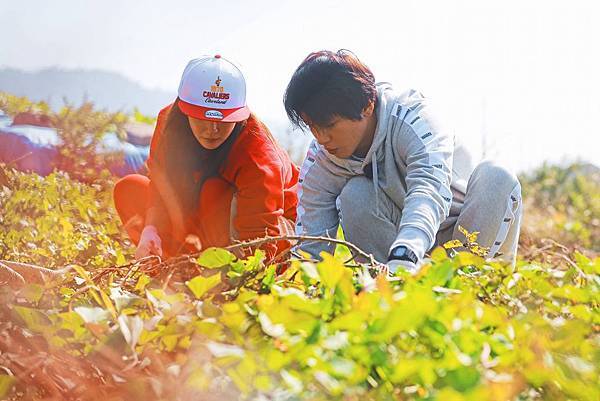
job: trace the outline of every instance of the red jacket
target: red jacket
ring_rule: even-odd
[[[297,188],[299,169],[291,161],[288,154],[277,143],[266,126],[252,114],[232,146],[227,159],[221,168],[220,177],[232,185],[235,189],[237,196],[237,209],[233,222],[234,229],[238,234],[238,240],[242,241],[266,236],[273,236],[285,234],[282,230],[281,219],[285,218],[293,224],[296,218]],[[185,217],[178,206],[167,177],[161,177],[163,164],[157,146],[172,104],[160,111],[151,144],[148,162],[151,181],[150,204],[159,205],[161,198],[170,217],[175,237],[180,237],[189,231],[185,227]],[[270,257],[290,244],[281,244],[264,247]]]

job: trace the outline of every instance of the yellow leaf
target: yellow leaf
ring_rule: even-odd
[[[378,275],[376,278],[376,284],[378,291],[388,304],[393,304],[393,291],[391,287],[389,282],[384,275]]]
[[[317,269],[322,282],[326,287],[331,288],[335,288],[338,283],[342,278],[346,269],[342,262],[336,259],[331,255],[323,252],[321,255],[323,260],[317,264]]]
[[[480,232],[475,232],[471,233],[463,227],[459,225],[458,227],[459,231],[460,232],[465,236],[467,241],[465,242],[471,243],[476,242],[478,236]]]
[[[473,243],[475,243],[477,241],[478,235],[481,233],[479,232],[473,232],[472,234],[471,232],[468,238],[468,242]]]
[[[197,276],[186,283],[190,289],[198,299],[200,298],[207,292],[216,286],[221,283],[221,276],[220,272],[209,277]]]
[[[478,256],[485,257],[489,252],[489,250],[490,248],[480,246],[476,244],[469,247],[469,248],[471,252]]]
[[[463,245],[463,243],[459,240],[458,240],[454,239],[456,240],[447,241],[447,242],[443,244],[443,248],[447,249],[451,249],[464,246]]]
[[[103,291],[99,289],[100,296],[106,309],[108,309],[111,313],[111,314],[115,319],[117,317],[117,313],[115,308],[111,300],[107,294]]]
[[[177,344],[178,343],[179,335],[175,334],[170,334],[172,335],[166,335],[161,338],[161,340],[165,347],[166,351],[170,352],[173,351]]]
[[[447,259],[447,254],[445,250],[444,251],[445,245],[444,243],[444,248],[440,247],[436,247],[432,252],[431,255],[431,259],[436,262],[440,262],[446,259]]]
[[[78,273],[77,274],[83,279],[90,285],[94,285],[94,284],[89,275],[87,271],[82,267],[78,265],[74,264],[69,266]]]
[[[12,389],[14,384],[16,383],[16,379],[14,376],[10,376],[3,374],[4,375],[0,375],[0,397],[4,398],[4,396],[8,394]]]
[[[479,256],[473,253],[464,251],[465,252],[459,252],[456,257],[457,263],[458,261],[459,266],[473,266],[480,267],[484,264],[484,260]]]
[[[150,279],[146,274],[142,273],[138,279],[134,289],[138,291],[143,291],[147,285],[148,284],[149,284],[151,280]]]

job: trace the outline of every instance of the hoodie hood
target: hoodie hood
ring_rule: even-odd
[[[375,110],[377,117],[377,122],[372,143],[364,159],[358,160],[350,158],[346,159],[339,158],[329,153],[322,147],[323,152],[330,161],[347,172],[353,175],[364,174],[372,177],[374,189],[376,196],[375,210],[379,213],[379,205],[377,201],[379,190],[379,177],[378,164],[384,157],[384,149],[389,137],[399,128],[395,126],[399,120],[389,116],[397,116],[397,107],[400,104],[409,108],[423,101],[425,97],[420,93],[411,89],[399,94],[394,93],[392,86],[386,82],[381,82],[376,85],[377,95]],[[372,169],[368,173],[366,169]],[[401,119],[400,124],[404,123]],[[391,137],[389,141],[391,144]]]
[[[327,152],[323,146],[319,145],[328,159],[338,166],[353,174],[358,174],[363,172],[365,168],[376,160],[380,161],[383,157],[383,152],[379,152],[383,148],[387,138],[393,132],[395,127],[390,127],[390,124],[396,122],[390,120],[389,116],[393,114],[398,103],[411,107],[412,105],[420,102],[424,99],[423,95],[416,91],[411,89],[400,94],[394,93],[392,86],[386,82],[382,82],[376,84],[377,95],[375,111],[377,116],[377,123],[374,136],[373,141],[366,155],[362,161],[351,159],[345,159],[339,158]]]
[[[388,117],[393,106],[395,98],[393,94],[391,85],[385,82],[377,84],[377,101],[376,105],[377,123],[374,136],[373,141],[366,155],[363,163],[363,167],[370,163],[372,163],[374,154],[376,160],[380,160],[382,156],[377,157],[378,151],[383,145],[390,130],[388,130],[389,121]]]

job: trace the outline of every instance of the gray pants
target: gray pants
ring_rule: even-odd
[[[459,224],[470,232],[479,232],[477,243],[482,246],[490,248],[487,258],[495,257],[515,264],[522,213],[521,186],[515,175],[490,161],[484,161],[475,168],[469,180],[465,195],[456,192],[449,216],[441,225],[432,248],[439,246],[452,239],[465,241],[465,237],[458,229]],[[381,262],[386,262],[390,246],[396,239],[402,215],[402,211],[383,191],[379,191],[379,214],[370,205],[375,205],[375,194],[372,181],[364,176],[356,176],[349,180],[339,196],[337,201],[342,228],[346,239],[355,244]]]

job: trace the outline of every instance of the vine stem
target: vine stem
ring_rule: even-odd
[[[236,243],[222,248],[229,251],[239,250],[245,248],[258,247],[270,243],[282,241],[309,242],[317,241],[333,243],[347,246],[353,254],[353,259],[359,256],[367,260],[370,267],[378,267],[382,265],[374,259],[373,255],[364,251],[357,246],[347,241],[328,237],[318,236],[294,235],[282,235],[280,236],[270,236]],[[184,263],[192,262],[192,258],[200,256],[204,250],[197,252],[174,257],[160,262],[152,266],[153,270],[157,270],[166,267],[172,267]],[[281,255],[281,253],[266,263],[270,264],[273,260],[277,260]],[[118,268],[121,266],[112,266],[104,269]],[[131,267],[131,262],[123,266]],[[146,258],[140,260],[146,261]]]
[[[279,236],[271,236],[240,242],[222,248],[229,251],[239,250],[246,248],[259,247],[266,244],[282,241],[288,241],[297,243],[306,242],[327,242],[347,246],[353,255],[352,259],[360,257],[368,261],[369,267],[379,267],[382,265],[374,259],[373,255],[364,251],[357,246],[344,240],[321,236],[291,235],[283,235]],[[164,260],[154,255],[121,265],[114,265],[99,269],[93,277],[92,281],[96,282],[107,274],[111,272],[127,269],[127,276],[136,271],[157,270],[163,267],[173,267],[185,262],[193,262],[192,258],[198,257],[203,251],[193,253],[179,256]],[[20,275],[27,274],[37,274],[42,276],[42,280],[45,281],[44,273],[53,276],[61,275],[71,270],[68,266],[62,269],[56,270],[34,265],[18,263],[7,261],[2,261],[4,267],[17,265],[23,271],[19,271]],[[269,264],[274,261],[279,261],[288,254],[291,250],[286,250],[272,258],[267,264]],[[158,263],[151,263],[155,259]],[[150,263],[150,267],[145,267]]]

